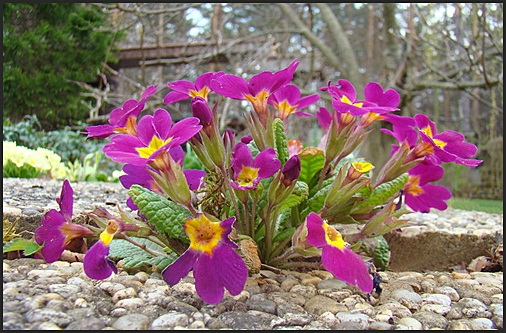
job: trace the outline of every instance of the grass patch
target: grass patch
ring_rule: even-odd
[[[476,199],[460,198],[456,198],[452,197],[448,202],[449,207],[456,209],[466,210],[471,211],[471,210],[480,211],[493,214],[503,214],[503,201],[498,200]]]

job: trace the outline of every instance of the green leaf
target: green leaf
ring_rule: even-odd
[[[405,173],[394,179],[388,182],[381,184],[372,190],[370,197],[359,206],[375,206],[383,204],[389,199],[402,189],[408,180],[409,176],[407,173]]]
[[[288,159],[289,154],[287,146],[287,140],[284,126],[283,121],[279,118],[275,118],[272,124],[273,131],[274,135],[275,145],[275,149],[277,153],[277,158],[281,161],[281,165],[284,165]]]
[[[386,270],[388,267],[389,262],[390,258],[390,251],[389,246],[387,242],[383,236],[380,236],[375,238],[376,242],[376,247],[374,248],[373,259],[374,265],[382,270]]]
[[[28,256],[33,254],[40,250],[43,246],[36,243],[36,242],[21,238],[15,238],[10,241],[5,245],[3,247],[3,253],[20,250],[24,251],[24,255]]]
[[[146,238],[130,237],[135,241],[145,246],[149,249],[157,252],[161,254],[160,256],[154,256],[141,248],[123,239],[113,239],[110,245],[109,252],[109,257],[113,260],[121,260],[123,268],[130,272],[139,271],[145,271],[149,270],[154,271],[160,271],[173,262],[178,256],[174,253],[165,253],[164,248]]]
[[[279,213],[283,212],[285,210],[295,206],[299,204],[308,197],[308,195],[309,191],[308,186],[305,182],[297,181],[294,188],[292,192],[285,201],[281,204],[279,209]]]
[[[170,200],[162,196],[139,185],[133,184],[128,191],[128,193],[134,202],[139,208],[139,212],[147,217],[159,232],[165,233],[172,238],[188,240],[183,227],[186,219],[192,216],[190,212],[185,208]]]
[[[314,176],[316,174],[323,168],[325,161],[323,150],[312,147],[308,147],[303,150],[299,155],[301,162],[301,170],[299,180],[309,184],[309,183]]]
[[[324,187],[311,197],[307,200],[306,208],[304,209],[302,218],[304,218],[311,212],[316,212],[320,211],[323,207],[331,184],[328,185]]]
[[[280,242],[292,236],[296,228],[295,227],[291,227],[286,229],[285,229],[278,233],[276,235],[273,240],[273,244],[274,243]]]

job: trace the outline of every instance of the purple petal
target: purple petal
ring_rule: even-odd
[[[101,124],[103,125],[89,126],[86,129],[87,132],[83,132],[83,134],[87,134],[87,135],[86,139],[93,138],[106,138],[115,133],[114,127],[110,125],[106,124]]]
[[[411,175],[418,175],[420,178],[420,185],[423,185],[429,182],[433,182],[438,180],[442,178],[444,174],[444,168],[440,166],[422,162],[411,169],[407,172]]]
[[[220,275],[227,273],[218,270],[215,261],[217,260],[212,260],[210,255],[206,254],[202,254],[195,263],[193,276],[194,275],[196,291],[200,298],[206,302],[211,304],[215,304],[221,301],[224,295],[224,287],[221,281]]]
[[[444,149],[446,151],[462,158],[470,158],[474,156],[477,152],[477,147],[473,144],[465,141],[465,136],[458,132],[450,130],[448,130],[434,136],[434,139],[437,139],[446,142]]]
[[[186,277],[192,268],[199,257],[199,253],[191,249],[187,249],[184,253],[171,264],[165,268],[162,272],[162,276],[165,282],[171,286],[177,284],[182,278]]]
[[[355,102],[356,98],[356,91],[353,85],[349,81],[344,79],[340,79],[336,85],[328,85],[328,91],[331,96],[337,100],[339,100],[344,96],[346,96],[352,103]]]
[[[346,282],[352,285],[357,286],[364,292],[368,293],[372,291],[373,285],[372,278],[365,263],[360,256],[347,247],[341,250],[332,246],[325,246],[322,250],[322,265],[337,278]]]
[[[240,100],[244,100],[244,94],[250,94],[248,84],[245,79],[229,74],[225,74],[216,79],[210,80],[210,86],[213,91],[218,94],[230,98]]]
[[[180,93],[185,93],[187,98],[191,97],[189,95],[190,90],[196,90],[195,85],[193,82],[186,80],[177,80],[172,82],[168,82],[167,85],[168,88]]]
[[[124,188],[128,189],[134,184],[138,184],[148,189],[152,189],[151,182],[152,184],[153,180],[149,172],[148,173],[148,168],[151,169],[148,165],[140,165],[126,164],[121,168],[126,174],[119,177],[119,180]]]
[[[221,242],[228,246],[232,248],[238,248],[238,245],[229,239],[228,235],[230,234],[232,230],[232,225],[235,223],[236,219],[234,216],[220,222],[220,226],[225,229],[222,234]]]
[[[417,195],[411,195],[408,189],[405,193],[405,204],[409,207],[414,211],[428,213],[432,207],[441,210],[447,209],[447,204],[444,200],[449,200],[452,196],[451,192],[445,187],[438,185],[426,184],[420,187],[424,191],[421,193],[417,193]]]
[[[234,178],[237,178],[237,176],[242,169],[243,166],[247,166],[249,167],[253,166],[253,159],[252,154],[246,144],[242,142],[238,142],[234,147],[231,157],[232,159],[231,166],[234,171]]]
[[[155,135],[162,140],[167,140],[170,136],[172,124],[172,118],[167,110],[161,108],[154,111],[152,120],[153,122],[153,126],[155,130]],[[149,140],[153,139],[151,137]]]
[[[103,242],[99,240],[87,251],[84,257],[83,262],[83,267],[85,272],[87,276],[93,279],[100,280],[110,277],[113,273],[117,273],[117,269],[114,263],[109,259],[107,257],[109,253],[109,246],[106,246]]]
[[[73,190],[68,180],[64,180],[61,193],[60,198],[56,198],[56,202],[57,202],[60,208],[60,211],[63,216],[67,221],[71,221],[72,220],[73,208]]]
[[[380,106],[384,106],[393,108],[397,108],[400,101],[400,96],[398,92],[392,89],[387,89],[389,90],[384,91],[380,84],[376,82],[369,82],[364,89],[364,96],[366,101],[372,102]]]
[[[244,261],[233,249],[228,246],[219,246],[215,248],[212,259],[215,268],[217,272],[220,272],[219,276],[221,284],[228,290],[231,295],[237,295],[243,290],[248,276],[248,270]]]
[[[208,72],[201,75],[195,80],[195,85],[198,91],[202,90],[206,86],[210,88],[209,86],[212,79],[216,79],[224,75],[226,73],[221,71],[219,72]]]
[[[170,152],[169,150],[170,155],[174,161],[178,163],[182,167],[184,164],[184,152],[183,148],[179,145],[177,146],[175,146],[171,147]]]
[[[322,129],[327,130],[328,130],[332,121],[332,117],[329,110],[321,106],[317,112],[317,119],[319,124]]]
[[[291,81],[292,81],[294,73],[299,65],[299,61],[296,60],[298,59],[294,59],[287,68],[284,69],[274,73],[274,78],[270,85],[270,87],[269,91],[272,93],[276,91],[281,87],[287,84]]]
[[[169,92],[164,98],[163,103],[166,104],[170,104],[186,99],[190,98],[190,96],[186,93],[175,91],[171,91],[173,92]]]
[[[255,157],[253,164],[254,167],[259,169],[258,176],[261,179],[270,177],[277,171],[280,169],[281,163],[276,157],[276,151],[272,148],[266,148]]]
[[[47,263],[51,263],[59,259],[65,248],[65,235],[60,231],[59,227],[65,223],[66,221],[63,215],[55,209],[52,209],[45,214],[40,226],[35,231],[35,240],[39,245],[43,244],[43,248],[41,250],[41,254]]]
[[[195,191],[199,189],[203,178],[206,174],[206,172],[202,170],[194,169],[188,169],[183,171],[190,189],[190,190]]]
[[[311,245],[315,247],[319,247],[326,246],[327,244],[326,236],[325,231],[323,227],[324,222],[321,217],[317,213],[311,212],[306,218],[306,222],[307,232],[306,241]]]
[[[139,121],[137,125],[137,136],[138,140],[141,144],[136,146],[141,146],[148,147],[152,139],[155,134],[155,129],[153,125],[153,115],[146,114]],[[117,136],[112,139],[114,139],[120,136]]]

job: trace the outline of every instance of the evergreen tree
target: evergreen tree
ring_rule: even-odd
[[[95,82],[102,62],[111,61],[111,46],[115,35],[105,29],[107,16],[96,6],[79,3],[3,3],[3,116],[13,122],[19,121],[26,115],[36,114],[46,130],[73,124],[77,121],[87,119],[89,109],[82,103],[81,88],[74,82]]]

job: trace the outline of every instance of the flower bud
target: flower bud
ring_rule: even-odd
[[[213,120],[213,115],[211,110],[208,104],[205,99],[199,96],[196,97],[191,100],[191,105],[193,116],[196,117],[200,120],[200,124],[204,127],[206,127],[212,124]]]
[[[281,183],[286,187],[288,187],[295,182],[296,182],[299,177],[301,170],[301,161],[299,156],[297,155],[293,155],[286,163],[282,169],[281,178]]]

